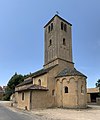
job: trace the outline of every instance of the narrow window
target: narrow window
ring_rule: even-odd
[[[64,37],[63,40],[63,45],[66,45],[66,41]]]
[[[42,86],[41,85],[41,80],[39,78],[38,83],[38,85]]]
[[[22,94],[22,100],[24,100],[24,91]]]
[[[49,45],[50,47],[52,44],[52,40],[50,38]]]
[[[66,32],[67,31],[67,27],[65,23],[64,25],[64,31]]]
[[[61,22],[61,30],[63,30],[63,22]]]
[[[84,89],[82,84],[81,89],[81,93],[84,93]]]
[[[50,25],[48,28],[48,32],[50,32]]]
[[[56,95],[55,94],[55,90],[52,90],[52,96]]]
[[[66,85],[65,89],[65,93],[68,93],[68,87]]]
[[[53,29],[53,23],[51,23],[51,32]]]

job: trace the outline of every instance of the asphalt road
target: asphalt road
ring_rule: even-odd
[[[13,111],[6,107],[1,104],[0,105],[0,120],[42,120],[37,116],[32,114],[32,116],[30,113],[21,111],[14,111],[13,109]]]

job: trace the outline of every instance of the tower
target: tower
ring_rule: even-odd
[[[71,24],[59,16],[57,15],[56,15],[44,26],[45,34],[45,54],[44,67],[46,68],[59,64],[57,65],[63,64],[65,66],[73,67],[72,52],[72,34],[71,30],[72,24]]]

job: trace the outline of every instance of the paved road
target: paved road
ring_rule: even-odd
[[[29,114],[31,113],[27,113],[20,111],[14,111],[13,109],[13,111],[6,107],[1,104],[0,105],[0,120],[41,120],[38,116],[34,115]]]

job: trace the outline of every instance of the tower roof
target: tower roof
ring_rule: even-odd
[[[55,14],[55,16],[43,27],[46,28],[44,27],[49,26],[47,25],[53,21],[55,17],[57,17],[71,26],[73,25],[61,17],[59,15]]]
[[[60,77],[69,76],[82,76],[87,78],[85,75],[78,71],[74,68],[73,69],[67,68],[66,68],[60,72],[56,77]]]

